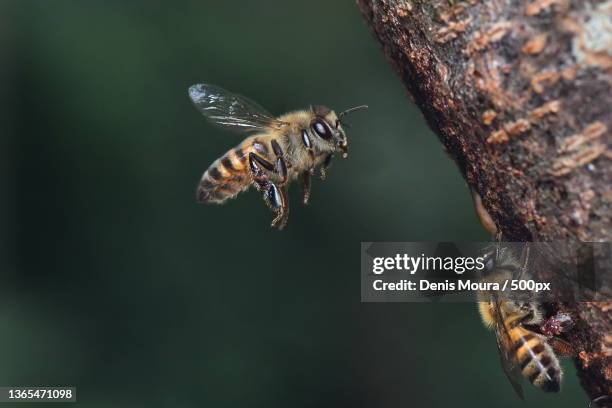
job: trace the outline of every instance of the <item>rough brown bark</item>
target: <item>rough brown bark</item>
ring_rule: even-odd
[[[583,241],[609,241],[612,231],[610,218],[612,206],[612,152],[609,148],[612,123],[612,1],[562,0],[358,0],[359,7],[401,80],[471,187],[482,197],[483,204],[508,241],[540,241],[575,239]],[[563,307],[577,316],[578,322],[569,339],[580,352],[576,364],[584,388],[591,398],[612,394],[612,303],[582,303]],[[599,404],[612,405],[609,400]]]

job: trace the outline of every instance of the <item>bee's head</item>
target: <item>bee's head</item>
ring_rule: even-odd
[[[318,105],[310,107],[313,114],[309,129],[316,139],[315,144],[323,151],[332,153],[341,152],[343,157],[347,157],[348,151],[348,143],[346,135],[337,115],[334,111],[324,106]]]
[[[312,118],[310,128],[312,132],[317,138],[318,144],[321,150],[332,153],[338,152],[342,153],[343,158],[347,157],[348,153],[348,141],[343,126],[342,117],[347,114],[356,110],[367,108],[365,105],[354,107],[337,114],[332,110],[327,107],[319,105],[311,106]]]

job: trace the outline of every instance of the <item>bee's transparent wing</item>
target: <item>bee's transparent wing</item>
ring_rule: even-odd
[[[277,129],[287,126],[287,123],[277,120],[268,112],[258,104],[243,96],[235,94],[216,86],[207,84],[197,84],[190,87],[188,91],[190,97],[197,109],[211,122],[225,128],[236,131],[249,132],[269,130],[270,128]]]
[[[612,257],[611,247],[604,243],[590,243],[575,241],[554,241],[548,242],[529,243],[534,254],[531,269],[531,276],[537,280],[550,281],[552,276],[560,278],[554,286],[575,289],[573,296],[582,300],[592,299],[596,295],[609,299],[612,297],[612,292],[608,289],[610,285],[610,268],[598,269],[597,265],[610,265],[609,261]],[[562,294],[567,296],[571,295],[566,288]],[[544,275],[544,271],[551,276]]]
[[[507,349],[503,349],[500,343],[500,338],[498,335],[498,347],[500,355],[500,359],[502,368],[518,396],[524,401],[524,395],[523,390],[521,384],[521,374],[520,367],[513,362],[513,357],[508,354]]]
[[[503,322],[499,303],[496,303],[497,325],[496,323],[495,330],[498,348],[502,368],[518,396],[524,401],[524,395],[521,383],[522,374],[520,367],[516,364],[514,355],[511,354],[512,347],[512,343],[506,327]]]

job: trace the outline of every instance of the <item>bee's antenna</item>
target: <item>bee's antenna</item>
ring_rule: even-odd
[[[342,125],[344,127],[348,129],[352,128],[351,127],[349,124],[339,119],[339,121]]]
[[[369,107],[366,105],[361,105],[359,106],[353,107],[346,110],[340,113],[339,114],[338,116],[339,118],[349,113],[351,113],[358,110],[366,109]]]

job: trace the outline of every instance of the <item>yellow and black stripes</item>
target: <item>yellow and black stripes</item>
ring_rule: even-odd
[[[511,352],[516,356],[516,361],[520,368],[524,377],[527,378],[529,382],[547,392],[557,392],[560,390],[561,378],[561,371],[559,363],[550,346],[539,336],[519,326],[510,330],[510,335],[514,342],[514,348]]]
[[[249,186],[250,180],[247,171],[247,157],[251,147],[242,144],[231,150],[211,164],[204,174],[198,186],[196,197],[199,202],[206,203],[220,203],[227,199],[235,196]]]

